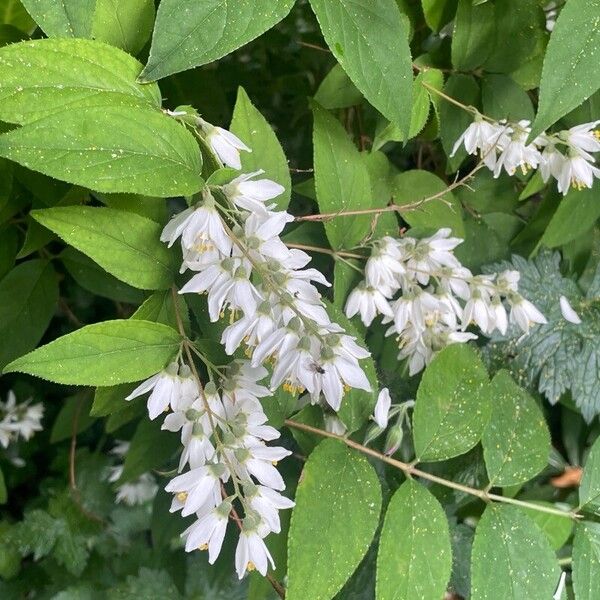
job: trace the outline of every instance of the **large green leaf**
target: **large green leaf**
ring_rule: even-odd
[[[95,0],[20,0],[24,6],[40,27],[49,37],[89,37],[91,33],[92,20],[95,6]]]
[[[304,468],[297,490],[288,539],[288,587],[286,596],[287,600],[329,600],[338,592],[356,568],[368,549],[378,524],[381,505],[381,488],[375,471],[364,457],[350,450],[341,442],[333,440],[324,440],[311,454]]]
[[[54,313],[58,297],[58,286],[56,274],[50,263],[43,260],[31,260],[20,264],[8,273],[0,282],[0,352],[0,369],[15,358],[35,347],[42,337]]]
[[[408,42],[409,26],[408,19],[401,14],[395,0],[310,0],[327,44],[352,81],[370,103],[390,121],[396,124],[407,137],[410,124],[411,116],[412,72],[412,60]]]
[[[546,536],[554,550],[559,550],[566,543],[572,532],[574,523],[571,519],[555,514],[544,512],[540,510],[531,508],[532,509],[523,509],[525,513],[529,516]],[[554,504],[550,502],[546,502],[536,501],[535,504],[552,508],[556,508]]]
[[[419,598],[443,598],[450,577],[452,564],[452,554],[448,523],[444,510],[438,501],[425,487],[413,480],[407,480],[393,496],[388,506],[380,540],[377,564],[377,600],[413,600]]]
[[[493,35],[494,21],[494,5],[490,2],[476,4],[471,0],[459,0],[454,26],[451,51],[452,63],[456,69],[465,71],[474,69],[482,64],[486,59],[491,49],[490,40]]]
[[[199,148],[191,133],[173,119],[149,108],[126,106],[90,106],[74,111],[68,110],[51,115],[0,136],[0,155],[11,159],[29,168],[68,182],[84,186],[100,192],[130,192],[162,197],[193,194],[201,188],[201,156]]]
[[[579,489],[579,495],[580,507],[596,512],[600,512],[600,438],[598,438],[593,445],[588,455],[585,463],[583,475]]]
[[[170,327],[162,324],[138,320],[114,320],[89,325],[55,340],[12,362],[5,368],[4,372],[22,372],[58,383],[74,385],[107,386],[144,379],[163,369],[177,352],[181,341],[180,335]]]
[[[482,436],[482,442],[485,461],[490,483],[496,486],[507,486],[526,482],[535,476],[546,466],[550,450],[550,437],[544,416],[533,398],[524,390],[516,384],[507,371],[498,371],[490,385],[490,393],[492,410],[489,423]]]
[[[152,33],[155,13],[154,0],[96,0],[96,4],[92,29],[94,39],[101,40],[135,55],[142,49]]]
[[[478,443],[489,419],[490,405],[488,374],[477,352],[467,345],[456,344],[447,347],[436,356],[425,371],[418,389],[413,418],[414,442],[416,455],[419,461],[434,461],[448,459],[466,452]]]
[[[471,595],[472,600],[523,600],[527,598],[552,598],[559,581],[560,569],[552,549],[546,537],[529,517],[516,507],[489,504],[478,524],[472,550],[471,577],[472,584]]]
[[[349,138],[341,124],[331,115],[316,104],[313,108],[314,116],[314,132],[313,137],[315,180],[317,198],[321,214],[372,208],[371,186],[368,170],[358,150]],[[330,244],[334,249],[351,248],[359,243],[371,231],[372,215],[365,216],[339,216],[325,222],[325,228]]]
[[[485,115],[497,120],[503,119],[514,122],[517,122],[522,119],[532,120],[534,116],[534,109],[531,100],[525,90],[516,83],[508,75],[494,74],[486,74],[482,80],[482,103],[483,111]]]
[[[246,173],[253,172],[261,169],[265,171],[264,177],[268,178],[285,187],[285,192],[274,200],[280,210],[287,208],[291,195],[291,181],[288,163],[282,148],[272,128],[258,110],[253,105],[244,89],[239,87],[238,94],[230,129],[245,143],[251,148],[252,152],[243,152],[241,157],[242,171]]]
[[[141,81],[153,81],[184,70],[211,62],[224,56],[254,39],[272,27],[286,16],[294,3],[294,0],[236,0],[235,4],[224,0],[163,0],[159,6],[148,63],[140,77]]]
[[[136,214],[110,208],[81,206],[70,206],[45,209],[32,211],[32,216],[40,223],[55,233],[67,243],[90,257],[108,272],[131,286],[142,289],[167,289],[173,281],[174,267],[169,250],[159,239],[161,228],[157,223]]]
[[[141,85],[135,81],[142,68],[140,63],[123,51],[100,42],[82,39],[40,39],[0,47],[0,119],[12,123],[25,124],[66,109],[74,111],[87,106],[104,104],[108,106],[127,105],[139,105],[159,108],[162,101],[157,84]]]
[[[600,586],[600,524],[593,522],[577,523],[573,546],[573,575],[573,587],[577,600],[596,600]]]
[[[561,11],[551,35],[544,60],[541,80],[538,113],[530,137],[534,137],[584,101],[600,88],[600,63],[598,59],[600,52],[600,0],[568,0]]]

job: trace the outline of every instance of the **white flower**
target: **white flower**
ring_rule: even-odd
[[[214,126],[199,117],[198,121],[207,142],[220,161],[227,166],[237,170],[241,169],[240,150],[251,152],[251,149],[242,142],[239,138],[229,131],[220,127]]]
[[[314,367],[315,361],[314,356],[318,355],[316,349],[319,344],[315,339],[308,336],[300,337],[295,347],[291,347],[284,352],[280,352],[279,357],[274,368],[270,384],[273,391],[285,381],[283,389],[293,394],[306,390],[312,393],[315,387],[315,371]]]
[[[245,484],[244,489],[246,499],[248,500],[252,509],[257,513],[272,532],[279,533],[281,529],[278,511],[282,509],[288,509],[293,507],[295,503],[272,489],[261,485]]]
[[[509,303],[511,304],[510,321],[515,323],[526,333],[528,332],[531,325],[537,323],[546,325],[547,321],[543,314],[530,302],[519,295],[513,295],[509,297]]]
[[[212,464],[195,468],[181,475],[177,476],[169,482],[165,488],[166,491],[175,493],[178,504],[172,507],[172,511],[182,509],[182,516],[186,516],[198,511],[206,505],[214,507],[220,503],[221,495],[221,478],[226,472],[226,468],[220,464]]]
[[[285,484],[279,472],[274,465],[280,460],[292,453],[282,447],[267,446],[263,443],[257,442],[244,448],[237,448],[232,452],[233,462],[240,463],[234,466],[239,472],[240,476],[245,479],[250,479],[249,475],[253,476],[262,484],[276,490],[281,490],[285,489]]]
[[[0,402],[0,446],[7,448],[10,443],[17,440],[20,437],[27,441],[33,436],[35,432],[42,430],[41,420],[43,416],[44,408],[41,403],[30,405],[30,400],[20,403],[16,403],[16,396],[12,390],[9,390],[6,402]]]
[[[224,501],[218,507],[202,516],[182,533],[180,536],[186,538],[185,549],[188,552],[198,549],[203,550],[207,549],[209,556],[208,560],[209,564],[214,564],[220,553],[225,535],[229,517],[232,507],[230,501]]]
[[[262,575],[266,576],[269,561],[272,568],[275,569],[275,565],[271,555],[262,538],[256,530],[249,530],[245,528],[242,529],[236,549],[235,558],[236,569],[239,579],[242,579],[246,572],[256,570]]]
[[[492,322],[494,326],[502,335],[505,335],[508,327],[508,319],[506,310],[502,302],[498,296],[495,296],[489,306],[490,325]]]
[[[365,272],[367,284],[371,287],[380,290],[386,297],[390,297],[400,286],[399,277],[405,273],[405,269],[402,263],[404,256],[401,245],[393,238],[387,236],[378,240],[375,244],[372,253],[365,266]]]
[[[233,354],[243,341],[250,348],[259,344],[267,336],[273,332],[277,325],[272,313],[271,305],[268,301],[264,301],[259,304],[255,313],[246,315],[225,329],[222,334],[221,341],[225,348],[226,353],[230,355]]]
[[[385,296],[378,289],[361,284],[352,291],[349,296],[346,303],[345,310],[346,316],[350,318],[360,312],[362,322],[368,327],[378,314],[393,316],[393,312]]]
[[[501,151],[494,169],[494,177],[498,178],[503,167],[509,175],[513,175],[519,166],[525,174],[528,168],[536,168],[540,162],[541,158],[540,152],[536,146],[537,139],[532,143],[527,145],[526,141],[531,130],[529,120],[522,120],[517,123],[507,127],[508,142],[501,145]]]
[[[563,162],[557,178],[557,185],[559,192],[566,196],[571,186],[579,190],[592,187],[594,178],[600,178],[600,170],[589,162],[585,157],[573,151],[569,151],[569,155]]]
[[[154,419],[159,415],[170,407],[175,409],[179,404],[182,393],[182,387],[181,380],[178,376],[178,367],[177,363],[171,363],[167,369],[153,376],[134,389],[125,399],[129,401],[152,390],[147,402],[147,406],[150,419]]]
[[[435,274],[444,268],[457,268],[461,265],[452,252],[463,240],[459,238],[451,237],[451,228],[442,228],[436,232],[433,236],[420,240],[413,249],[406,264],[406,269],[409,274],[417,279],[420,284],[425,285],[429,282],[430,276]]]
[[[137,480],[123,484],[117,487],[116,502],[125,504],[129,506],[142,505],[154,499],[158,490],[158,486],[153,476],[149,473],[143,473]]]
[[[285,264],[290,254],[289,250],[279,237],[286,224],[293,221],[294,217],[285,211],[270,213],[254,213],[248,216],[244,224],[244,242],[245,250],[256,260],[264,261],[271,258]],[[242,250],[236,246],[233,251],[239,255],[243,255]]]
[[[568,321],[574,324],[580,324],[581,320],[577,313],[572,307],[567,298],[563,295],[561,295],[559,300],[561,312],[563,317]]]
[[[600,120],[586,123],[576,126],[564,131],[560,132],[558,136],[561,140],[565,141],[569,146],[580,154],[585,156],[587,153],[600,152],[600,138],[599,131],[594,129],[600,125]]]
[[[497,158],[497,149],[508,141],[508,137],[506,133],[507,128],[505,123],[497,123],[486,121],[478,112],[473,122],[467,128],[455,143],[452,152],[450,156],[453,157],[463,143],[466,150],[471,155],[479,153],[484,162],[489,169],[493,170],[495,166]]]
[[[388,423],[388,417],[391,404],[391,397],[388,388],[383,388],[379,393],[375,407],[373,416],[374,420],[380,428],[385,429]]]
[[[274,199],[280,195],[285,191],[284,187],[277,183],[268,179],[253,180],[253,178],[264,173],[264,170],[260,170],[247,174],[243,174],[233,180],[228,184],[222,186],[223,192],[236,206],[252,213],[264,213],[269,209],[273,208],[275,205],[265,206],[266,201]]]

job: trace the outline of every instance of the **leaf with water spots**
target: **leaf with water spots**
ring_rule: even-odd
[[[573,546],[573,564],[572,568],[573,574],[573,587],[577,600],[597,600],[600,587],[600,524],[593,522],[577,523]]]
[[[425,371],[417,392],[413,421],[414,442],[416,455],[419,461],[430,461],[445,460],[466,452],[478,443],[489,419],[490,405],[488,374],[479,354],[473,349],[466,345],[455,344],[447,347],[436,356]]]
[[[90,37],[96,0],[20,0],[26,9],[46,35],[50,37],[77,37],[81,38]]]
[[[68,244],[90,257],[109,273],[133,287],[152,290],[168,288],[172,283],[175,270],[170,251],[160,240],[161,227],[153,221],[133,213],[104,207],[70,206],[52,208],[32,211],[32,216],[41,224],[55,233]]]
[[[532,126],[531,139],[582,103],[600,88],[600,0],[569,0],[562,9],[557,19],[550,38],[544,59],[539,95],[538,114]]]
[[[304,468],[297,490],[288,539],[288,579],[287,600],[329,600],[339,591],[352,574],[369,548],[378,524],[381,507],[381,489],[376,472],[365,457],[351,450],[344,443],[334,440],[324,440],[311,454]]]
[[[327,44],[336,58],[352,81],[370,103],[390,121],[397,125],[406,137],[411,123],[412,62],[409,44],[409,21],[400,11],[395,0],[335,0],[310,0]]]
[[[485,461],[490,483],[496,486],[508,486],[527,482],[536,475],[546,466],[550,450],[550,437],[544,417],[536,402],[528,393],[515,383],[507,371],[502,370],[497,373],[490,385],[490,393],[492,410],[489,422],[482,436],[482,442]]]
[[[471,573],[471,600],[497,600],[552,599],[560,577],[560,570],[553,550],[547,538],[533,521],[517,507],[489,504],[485,510],[477,526],[472,552]]]
[[[195,194],[202,186],[200,150],[192,134],[170,117],[149,108],[126,106],[90,106],[74,111],[67,110],[41,119],[0,136],[0,155],[15,161],[29,168],[68,182],[102,192],[128,192],[160,197]]]
[[[377,566],[377,581],[376,596],[377,600],[412,600],[418,598],[443,598],[451,574],[452,554],[448,522],[442,507],[436,498],[421,484],[413,480],[407,480],[396,492],[389,503],[380,539]]]
[[[86,106],[99,106],[136,105],[159,108],[161,104],[160,90],[156,84],[142,85],[135,81],[143,66],[138,61],[123,51],[98,41],[82,39],[41,39],[4,46],[0,50],[0,119],[9,123],[25,124],[54,113],[68,109],[74,111]]]
[[[140,320],[113,320],[89,325],[59,338],[13,361],[4,369],[4,373],[15,372],[25,373],[58,383],[73,385],[108,386],[144,379],[162,370],[176,354],[181,342],[181,336],[172,328],[163,324]]]
[[[587,456],[579,489],[579,493],[580,507],[595,512],[600,512],[600,438],[597,438]]]
[[[286,16],[294,4],[294,0],[203,0],[162,0],[158,9],[148,63],[140,77],[144,81],[154,81],[175,73],[214,61],[244,45],[257,37],[272,27]]]

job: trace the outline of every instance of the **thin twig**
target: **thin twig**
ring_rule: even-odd
[[[487,503],[491,501],[514,505],[575,520],[582,518],[582,515],[574,511],[565,511],[547,506],[489,493],[485,490],[474,488],[442,478],[416,468],[410,464],[394,459],[359,443],[339,435],[288,419],[284,423],[289,427],[309,432],[321,436],[339,440],[349,447],[380,460],[402,471],[409,476],[419,477],[479,498]]]
[[[320,51],[327,53],[331,53],[331,51],[327,48],[314,44],[302,41],[298,41],[298,45]]]

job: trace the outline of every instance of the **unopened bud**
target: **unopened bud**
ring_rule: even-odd
[[[384,448],[384,454],[388,456],[393,455],[399,448],[402,443],[403,437],[403,430],[401,424],[397,424],[388,430],[388,434],[385,441]]]
[[[206,395],[213,396],[217,394],[217,388],[214,382],[210,381],[205,384],[204,389]]]

